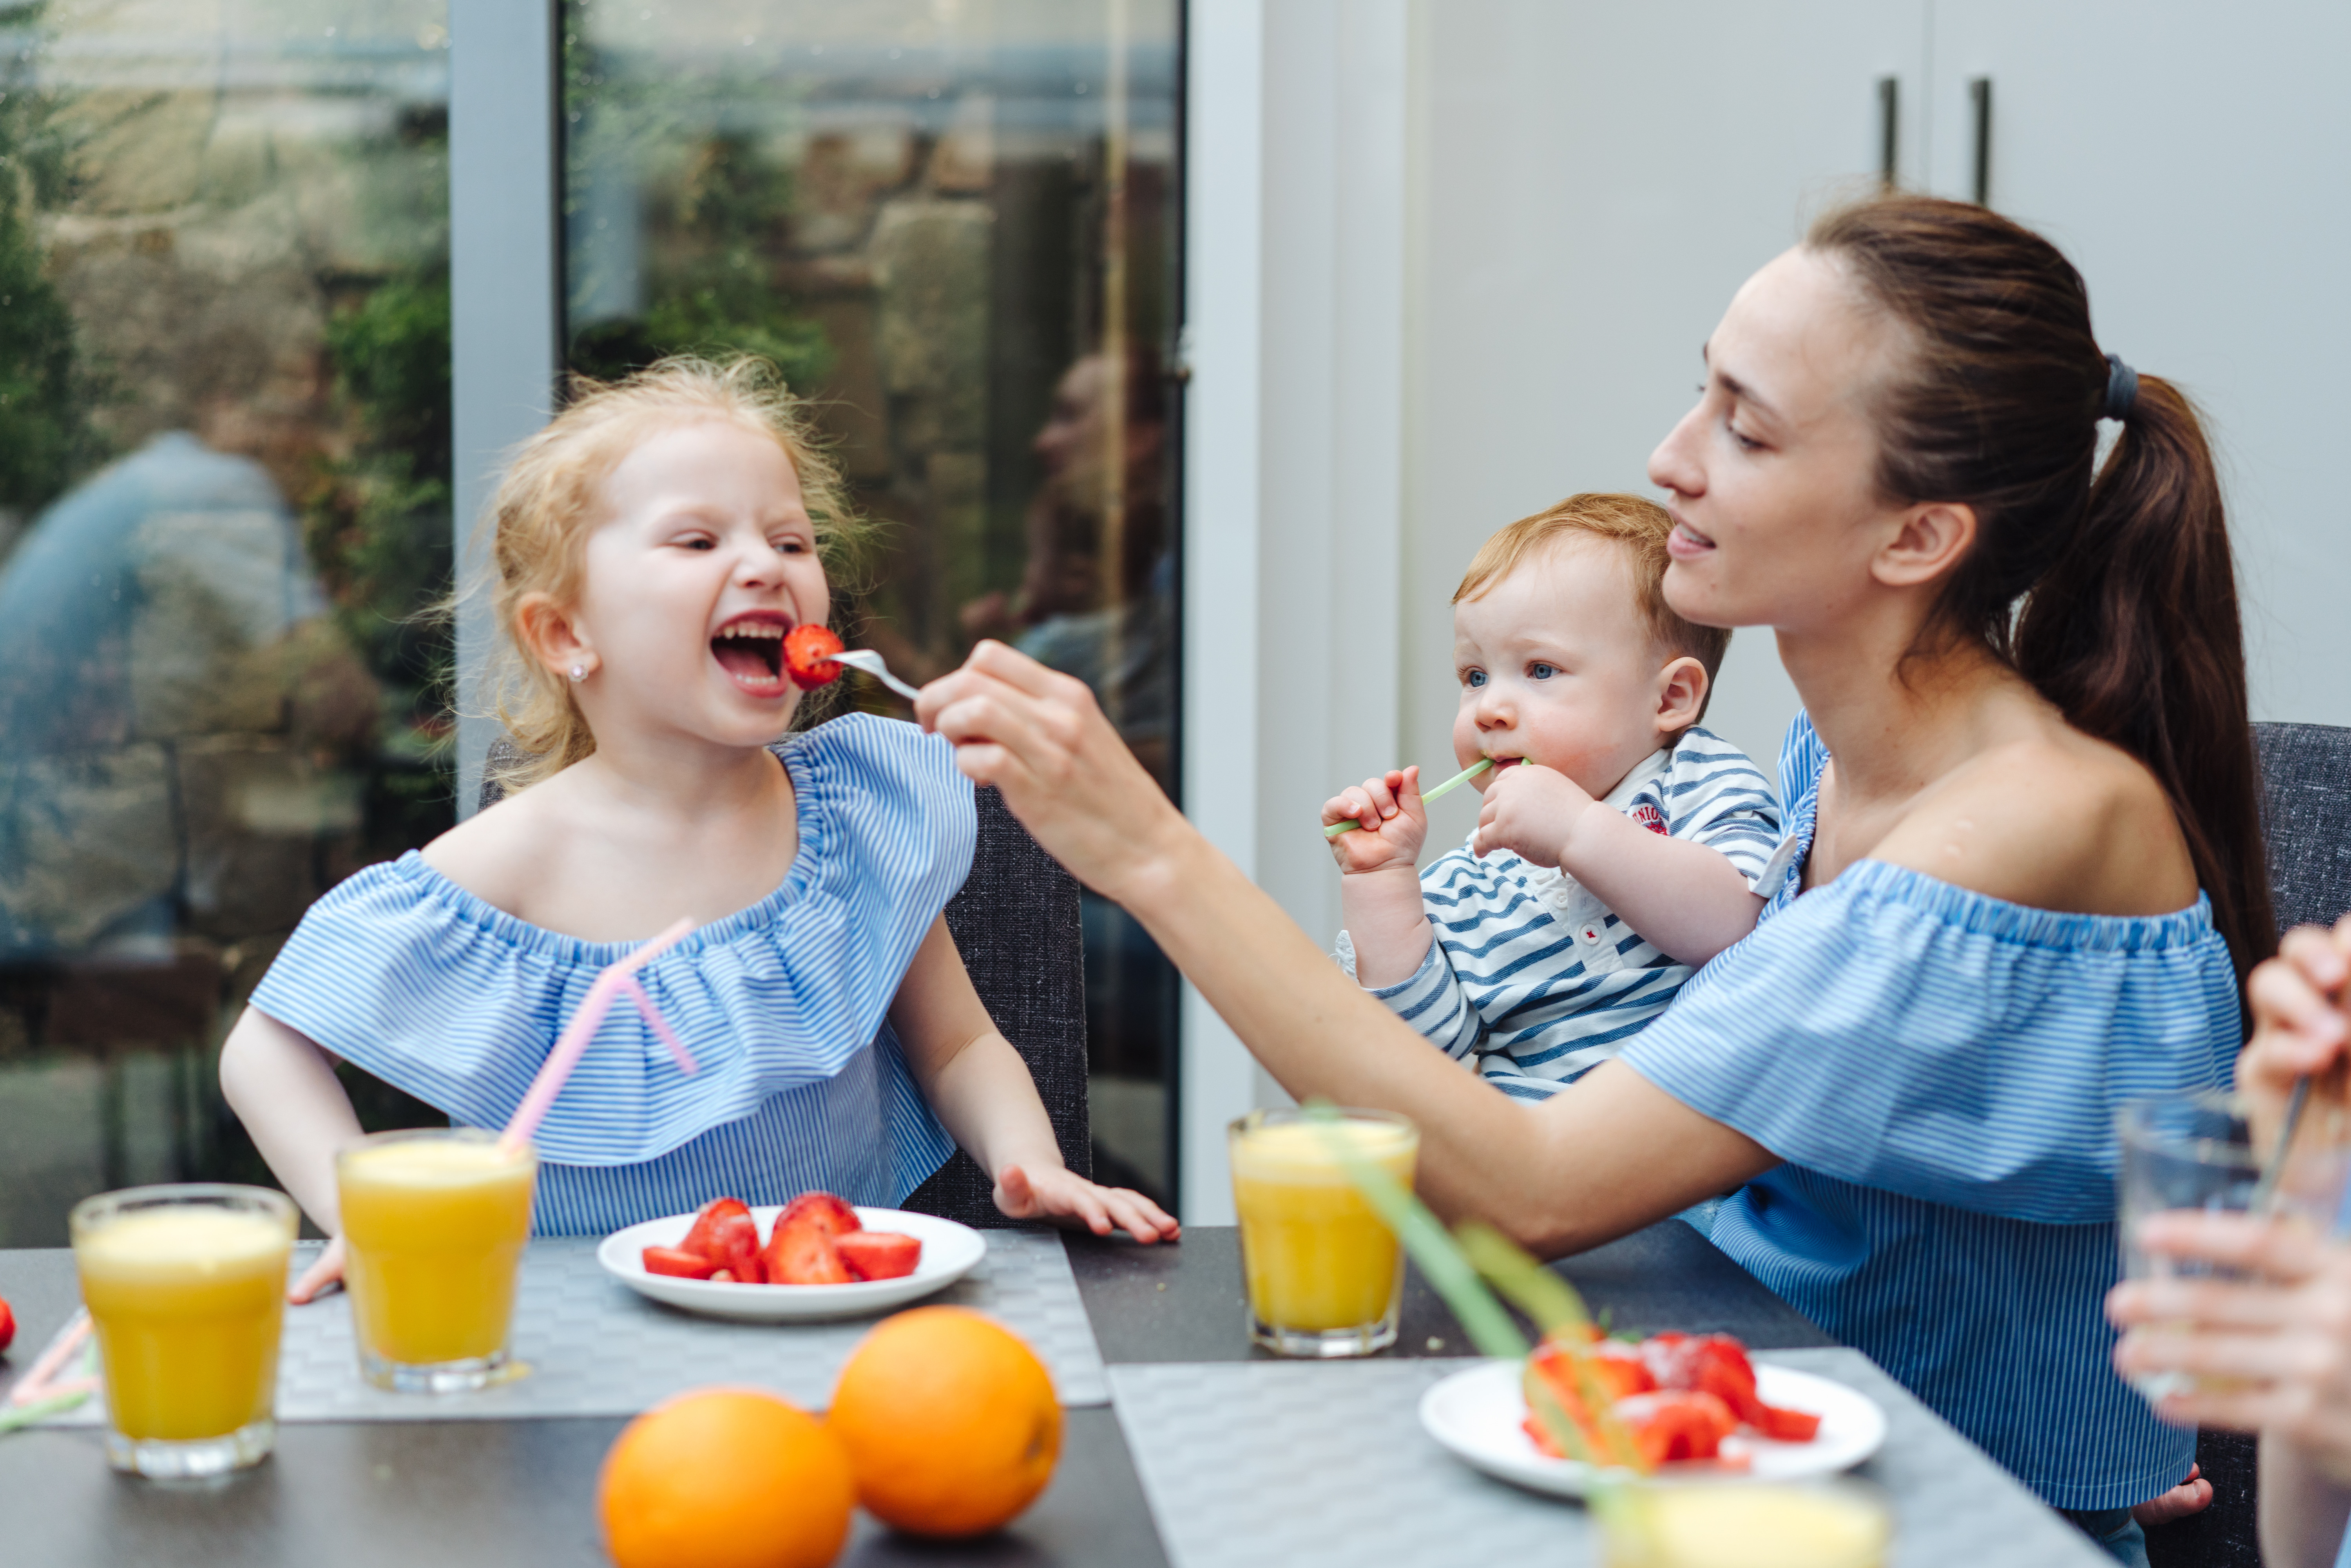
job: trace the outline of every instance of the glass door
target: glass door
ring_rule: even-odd
[[[762,353],[816,400],[863,510],[890,525],[878,569],[841,608],[841,629],[917,683],[952,668],[979,637],[998,637],[1089,683],[1128,741],[1172,794],[1177,737],[1174,401],[1166,352],[1176,328],[1180,185],[1176,162],[1180,7],[1172,0],[569,0],[561,10],[564,350],[571,370],[608,378],[674,351]],[[1098,1176],[1172,1197],[1170,1123],[1176,1002],[1175,971],[1123,911],[1088,894],[1085,911],[1092,1112]],[[862,683],[855,698],[889,713],[893,700]]]

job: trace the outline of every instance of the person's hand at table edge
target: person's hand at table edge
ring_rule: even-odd
[[[326,1291],[328,1287],[340,1282],[344,1277],[345,1243],[340,1236],[329,1241],[319,1255],[288,1289],[287,1298],[289,1303],[297,1305],[308,1304]]]
[[[1135,889],[1164,872],[1192,830],[1102,715],[1089,686],[995,641],[982,641],[959,669],[925,685],[915,706],[918,722],[955,744],[958,768],[977,784],[998,787],[1013,813],[1049,852],[1089,886],[1132,909]]]
[[[1146,1197],[1132,1189],[1102,1186],[1060,1166],[1040,1167],[1033,1176],[1018,1165],[1006,1166],[995,1185],[994,1197],[998,1208],[1009,1218],[1019,1219],[1041,1219],[1082,1226],[1095,1235],[1106,1237],[1115,1228],[1125,1229],[1138,1243],[1148,1244],[1181,1239],[1177,1222]]]

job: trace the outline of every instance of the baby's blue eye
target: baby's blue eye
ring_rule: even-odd
[[[1488,677],[1487,673],[1479,669],[1472,669],[1467,673],[1464,678],[1467,685],[1473,689],[1480,688],[1487,684]]]
[[[1537,662],[1530,666],[1529,672],[1532,678],[1539,680],[1547,680],[1557,673],[1553,666],[1546,663]]]

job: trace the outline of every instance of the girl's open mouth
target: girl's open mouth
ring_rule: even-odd
[[[1716,549],[1714,540],[1692,528],[1687,522],[1677,517],[1667,540],[1668,553],[1677,559],[1690,559]]]
[[[709,643],[713,656],[740,690],[758,697],[778,696],[793,689],[782,672],[782,638],[795,624],[790,617],[779,612],[755,611],[737,616],[723,623]]]

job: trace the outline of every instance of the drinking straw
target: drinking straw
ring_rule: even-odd
[[[78,1310],[10,1391],[8,1407],[0,1410],[0,1435],[20,1429],[78,1406],[99,1386],[93,1363],[96,1346],[87,1343],[91,1323],[85,1310]],[[60,1382],[55,1377],[77,1349],[83,1350],[81,1375]]]
[[[635,977],[635,971],[693,931],[694,922],[682,917],[661,934],[599,973],[501,1134],[501,1145],[517,1150],[528,1144],[607,1015],[615,998],[625,994],[687,1074],[698,1071],[697,1064]]]
[[[1496,758],[1482,758],[1466,769],[1434,788],[1422,792],[1421,798],[1425,804],[1438,799],[1488,768],[1496,766]],[[1343,832],[1363,826],[1357,819],[1349,820],[1327,826],[1323,830],[1326,839],[1334,839]]]
[[[2313,1081],[2309,1074],[2297,1075],[2287,1106],[2276,1144],[2262,1170],[2248,1205],[2249,1212],[2259,1214],[2268,1209],[2283,1174],[2287,1155],[2305,1110]]]
[[[86,1309],[78,1309],[74,1315],[63,1325],[28,1370],[11,1389],[10,1403],[20,1406],[29,1404],[54,1391],[47,1386],[71,1354],[87,1338],[92,1326]]]

